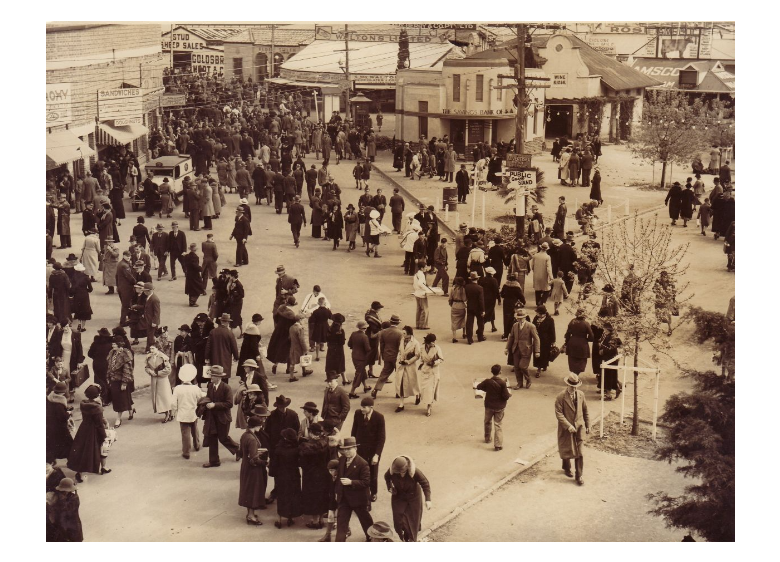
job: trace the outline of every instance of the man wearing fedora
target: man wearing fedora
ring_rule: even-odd
[[[396,369],[396,364],[398,355],[403,338],[403,332],[399,327],[401,321],[400,317],[394,314],[390,320],[390,326],[382,330],[379,334],[379,344],[383,365],[382,370],[371,394],[373,398],[376,398],[377,394],[382,388]]]
[[[355,391],[361,384],[365,385],[367,378],[366,365],[371,352],[371,346],[366,331],[369,323],[362,320],[357,322],[356,329],[349,337],[347,344],[351,351],[351,357],[355,370],[355,374],[352,387],[350,391],[349,398],[357,398]]]
[[[371,501],[376,501],[378,488],[378,469],[386,438],[385,419],[381,413],[374,411],[374,398],[366,397],[361,400],[360,409],[355,411],[351,433],[358,443],[357,454],[369,463],[371,475],[370,481]]]
[[[579,376],[572,372],[563,379],[567,387],[555,399],[555,414],[558,421],[557,435],[559,454],[562,460],[562,468],[568,477],[575,476],[575,480],[578,485],[585,484],[582,477],[583,468],[582,443],[584,439],[584,434],[590,433],[590,425],[587,405],[584,393],[577,388],[582,384]],[[571,471],[571,459],[575,460],[575,475]]]
[[[356,513],[367,540],[371,540],[368,534],[368,530],[373,524],[373,520],[369,512],[370,504],[370,468],[367,462],[357,454],[357,443],[355,437],[345,437],[340,448],[340,456],[336,482],[337,514],[337,527],[336,542],[345,542],[352,513]]]
[[[269,456],[273,457],[276,447],[281,440],[281,434],[283,430],[289,428],[294,430],[297,434],[300,430],[300,423],[298,415],[295,411],[288,409],[292,399],[287,398],[283,395],[278,395],[274,403],[274,409],[270,414],[266,423],[265,430],[269,437]],[[276,497],[276,488],[271,490],[267,499],[267,503],[272,503]]]
[[[170,255],[171,272],[171,277],[170,281],[176,280],[176,263],[185,252],[187,249],[187,244],[185,232],[179,230],[179,226],[177,221],[173,221],[171,224],[172,231],[168,233],[168,240],[169,246],[168,251]]]
[[[222,443],[233,455],[237,455],[239,448],[238,444],[230,438],[229,431],[232,420],[231,410],[233,405],[233,397],[231,389],[225,380],[227,374],[220,365],[213,365],[210,370],[211,381],[208,385],[206,396],[210,401],[206,405],[203,446],[209,446],[209,461],[203,464],[204,468],[216,467],[220,466],[218,443]]]
[[[532,355],[537,358],[540,356],[540,340],[536,328],[532,323],[527,321],[527,317],[524,311],[520,309],[519,313],[515,314],[516,321],[513,325],[508,336],[505,353],[511,357],[514,367],[517,384],[513,389],[518,390],[523,388],[523,379],[526,383],[526,388],[530,388],[531,384],[531,380],[528,372],[528,368]]]
[[[158,263],[158,281],[164,276],[168,276],[167,260],[170,249],[170,246],[168,236],[162,224],[157,224],[155,231],[151,239],[150,248]]]
[[[146,269],[146,263],[142,260],[137,260],[133,265],[133,273],[136,283],[140,282],[144,283],[149,282],[153,282],[150,273]]]
[[[295,247],[298,248],[299,244],[301,228],[307,224],[305,213],[305,208],[300,204],[300,195],[292,195],[292,202],[288,209],[288,221],[293,237]]]
[[[329,371],[326,376],[326,389],[324,393],[322,411],[322,416],[324,421],[332,421],[336,427],[340,430],[350,410],[350,406],[349,397],[346,392],[339,384],[339,375],[334,371]],[[353,389],[356,388],[353,382]]]
[[[249,260],[246,245],[248,238],[252,233],[251,226],[244,213],[244,209],[240,206],[236,211],[235,225],[229,239],[236,239],[236,261],[234,267],[238,267],[249,264]]]
[[[190,459],[190,449],[194,446],[195,451],[200,450],[200,440],[198,430],[198,419],[196,413],[198,402],[205,394],[200,387],[192,384],[197,374],[197,368],[191,364],[185,364],[178,370],[178,377],[182,384],[175,386],[173,393],[173,415],[180,425],[182,444],[182,458]]]
[[[575,269],[576,269],[575,263],[578,258],[576,250],[574,247],[575,242],[574,233],[567,233],[566,241],[557,249],[557,270],[563,272],[564,283],[568,292],[571,293],[573,286]],[[558,274],[554,270],[553,274]]]
[[[117,292],[119,296],[121,305],[120,312],[120,325],[125,325],[131,304],[132,299],[134,292],[134,286],[136,281],[129,251],[125,251],[116,267],[116,280]]]
[[[275,291],[277,298],[283,289],[287,291],[288,294],[296,294],[299,287],[298,280],[294,278],[286,273],[286,269],[283,265],[279,265],[276,269],[277,281],[276,279]]]
[[[155,345],[155,335],[157,329],[161,322],[161,309],[159,297],[154,294],[154,286],[150,281],[144,284],[144,295],[146,295],[146,300],[144,306],[144,318],[147,329],[147,334],[146,353],[149,353],[151,346]]]
[[[314,402],[308,401],[301,407],[304,413],[304,417],[300,424],[300,428],[298,432],[299,439],[310,438],[311,436],[309,429],[312,424],[319,423],[323,421],[319,414],[319,410]]]
[[[485,313],[484,290],[479,284],[479,274],[475,271],[471,271],[469,275],[469,281],[465,288],[467,312],[466,323],[466,331],[467,341],[470,346],[473,342],[473,336],[474,322],[476,319],[477,325],[476,334],[479,342],[485,341],[484,332],[484,317]]]
[[[226,374],[225,376],[229,378],[232,371],[232,364],[233,360],[238,361],[239,357],[239,352],[236,338],[230,327],[231,318],[230,314],[223,313],[219,319],[219,325],[211,331],[208,338],[205,353],[205,365],[220,365]]]

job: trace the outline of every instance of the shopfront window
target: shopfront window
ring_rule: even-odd
[[[476,74],[476,91],[475,93],[477,102],[483,102],[483,96],[484,76],[480,74]]]
[[[236,77],[243,77],[243,59],[240,57],[233,57],[233,75]]]
[[[461,86],[461,76],[458,74],[453,74],[453,89],[452,96],[453,102],[460,102]]]

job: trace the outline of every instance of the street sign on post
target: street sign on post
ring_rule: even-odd
[[[536,188],[536,170],[509,170],[509,182],[508,187],[515,190],[516,199],[515,210],[516,217],[526,217],[526,196]]]
[[[506,155],[507,167],[510,170],[518,170],[531,167],[531,154],[519,154],[509,153]]]

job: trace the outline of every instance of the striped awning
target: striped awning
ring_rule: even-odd
[[[97,133],[96,144],[105,146],[118,145],[125,145],[130,143],[140,137],[149,133],[148,127],[140,124],[131,124],[124,126],[114,126],[107,123],[99,123]]]
[[[86,158],[96,153],[87,144],[72,133],[66,130],[59,131],[54,131],[46,135],[46,143],[47,169],[51,169],[63,164]]]

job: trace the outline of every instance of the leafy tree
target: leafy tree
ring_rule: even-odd
[[[725,315],[714,312],[706,311],[698,307],[691,307],[685,315],[693,321],[695,327],[693,336],[699,344],[711,342],[715,351],[713,361],[721,367],[721,375],[730,379],[734,379],[735,359],[735,323]]]
[[[735,541],[735,382],[712,372],[687,372],[694,382],[693,393],[681,393],[674,395],[667,401],[662,421],[670,426],[669,443],[658,450],[657,457],[668,462],[685,461],[684,465],[675,469],[686,477],[698,479],[700,483],[686,487],[684,496],[673,497],[663,492],[647,495],[658,506],[649,512],[664,517],[668,526],[696,531],[708,541]]]
[[[672,328],[663,322],[664,315],[658,313],[680,307],[690,296],[679,298],[689,288],[683,279],[688,267],[682,263],[687,253],[688,244],[673,247],[671,226],[659,224],[657,214],[651,219],[643,219],[635,215],[633,220],[623,221],[602,231],[601,250],[596,258],[598,263],[595,278],[604,285],[611,284],[620,303],[616,315],[607,318],[622,341],[623,356],[633,357],[633,366],[638,368],[641,355],[649,347],[652,351],[664,353],[670,348],[669,339]],[[603,297],[586,286],[578,293],[578,299],[568,305],[572,308],[584,308],[590,318],[607,314],[602,308]],[[633,371],[634,385],[632,435],[639,435],[639,398],[638,371]],[[662,270],[668,277],[668,284],[658,283]],[[660,311],[656,307],[657,303],[667,303]]]
[[[410,57],[408,33],[404,27],[399,34],[399,50],[397,68],[399,70],[407,68],[410,66]]]
[[[691,104],[685,94],[681,92],[661,90],[652,90],[644,103],[642,119],[629,144],[630,150],[639,157],[650,162],[662,162],[661,187],[665,186],[666,171],[668,163],[688,164],[706,145],[708,135],[704,128],[707,124],[706,110],[699,98]]]

